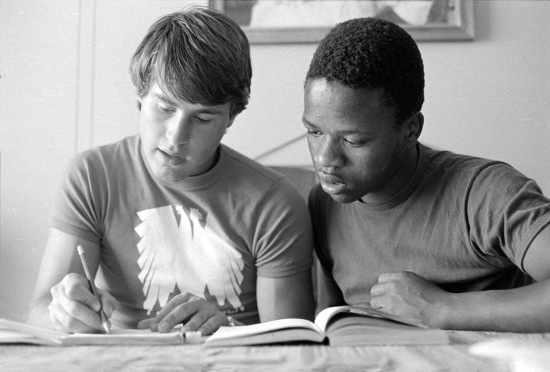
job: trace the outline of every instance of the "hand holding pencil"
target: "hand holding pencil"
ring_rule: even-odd
[[[97,259],[94,255],[95,247],[91,246],[85,248],[75,247],[74,254],[78,252],[79,258],[72,262],[69,272],[56,284],[50,289],[51,300],[48,307],[49,317],[53,328],[60,331],[71,333],[88,333],[107,332],[110,324],[108,320],[116,309],[118,302],[110,293],[95,287],[92,271]]]

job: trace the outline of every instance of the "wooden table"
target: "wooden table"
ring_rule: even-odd
[[[456,371],[504,371],[512,371],[507,366],[489,359],[475,356],[468,352],[469,347],[476,342],[498,337],[519,340],[537,340],[550,346],[550,334],[528,335],[449,331],[452,344],[437,346],[391,346],[335,347],[316,345],[292,345],[272,346],[205,348],[201,345],[159,346],[88,346],[54,347],[23,345],[0,345],[0,371],[29,371],[34,372],[57,371],[88,371],[92,372],[113,371],[310,371],[329,371],[333,372],[354,371],[384,372],[395,371],[449,372]]]

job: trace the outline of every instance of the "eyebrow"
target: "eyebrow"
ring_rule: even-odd
[[[163,94],[159,94],[159,93],[153,91],[152,93],[155,97],[156,98],[168,104],[176,106],[176,102],[170,99]]]
[[[355,134],[369,136],[378,134],[376,132],[351,130],[344,130],[339,132],[337,132],[341,135],[346,135]],[[302,122],[307,126],[311,127],[313,129],[318,129],[318,127],[314,124],[310,122],[306,119],[302,117]]]
[[[199,113],[210,114],[215,115],[219,115],[224,113],[223,110],[217,109],[213,107],[205,106],[200,109],[196,110]],[[156,92],[152,92],[152,93],[155,97],[156,98],[164,102],[173,106],[177,106],[177,102],[167,97],[163,94],[160,94]]]

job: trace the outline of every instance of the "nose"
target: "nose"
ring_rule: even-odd
[[[323,137],[325,138],[320,139],[317,145],[314,149],[314,160],[319,170],[338,168],[344,166],[344,157],[337,141],[328,137]]]
[[[169,144],[175,147],[185,144],[189,142],[190,130],[191,126],[190,123],[190,119],[186,115],[182,114],[180,115],[175,115],[171,119],[167,124],[166,132],[165,134]]]

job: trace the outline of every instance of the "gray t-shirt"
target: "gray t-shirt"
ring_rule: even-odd
[[[451,292],[458,292],[517,287],[532,281],[523,271],[523,259],[532,241],[541,230],[550,223],[550,200],[543,195],[537,184],[505,163],[432,150],[419,143],[419,162],[410,183],[390,200],[381,204],[368,204],[358,201],[347,204],[336,203],[317,185],[310,194],[309,205],[314,227],[314,245],[326,273],[334,279],[348,304],[367,304],[370,291],[381,273],[411,271]]]
[[[312,240],[311,225],[306,205],[296,189],[279,174],[222,145],[215,167],[203,175],[188,178],[176,185],[161,183],[152,176],[141,156],[139,137],[134,136],[113,144],[85,151],[70,164],[54,206],[51,227],[101,245],[99,280],[102,288],[107,290],[120,302],[112,322],[123,327],[134,327],[139,320],[154,316],[175,294],[187,292],[203,297],[245,324],[259,321],[256,299],[256,276],[276,278],[290,276],[308,269],[312,266]]]

